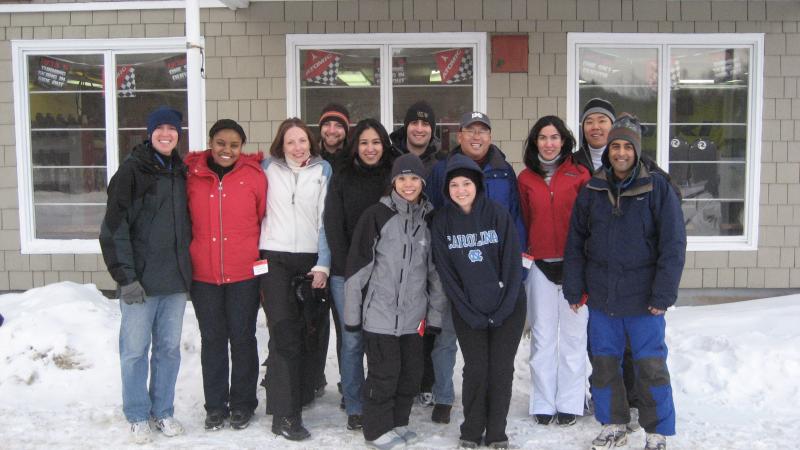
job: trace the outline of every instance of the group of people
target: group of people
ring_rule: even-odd
[[[667,175],[642,154],[641,127],[634,115],[616,113],[608,101],[594,98],[584,107],[578,142],[560,117],[544,116],[535,123],[526,139],[520,178],[493,141],[491,119],[479,110],[463,113],[456,136],[458,147],[442,152],[433,107],[423,100],[410,106],[401,127],[390,135],[379,121],[367,117],[351,127],[349,111],[339,104],[326,105],[319,118],[319,141],[301,119],[290,118],[280,124],[266,160],[258,153],[244,153],[245,131],[233,120],[221,119],[211,127],[207,151],[190,153],[183,161],[176,151],[181,132],[182,114],[162,106],[147,117],[147,141],[136,147],[111,180],[100,240],[107,267],[120,288],[120,350],[124,410],[134,442],[148,442],[152,426],[168,437],[184,433],[173,413],[174,388],[180,361],[180,333],[186,301],[191,297],[201,332],[201,358],[207,430],[247,428],[257,406],[259,363],[255,333],[259,304],[265,311],[270,336],[264,384],[273,433],[295,442],[311,437],[302,420],[302,409],[325,391],[325,364],[332,311],[342,400],[348,430],[362,430],[367,446],[386,450],[420,440],[408,422],[414,402],[431,407],[431,421],[449,424],[455,393],[452,378],[459,347],[464,361],[459,447],[509,448],[506,424],[511,397],[515,357],[527,318],[532,334],[530,349],[531,390],[529,412],[537,424],[571,426],[590,404],[603,429],[592,443],[593,450],[624,445],[630,432],[632,407],[646,433],[646,450],[663,450],[676,425],[666,356],[664,311],[675,302],[687,244],[679,200]],[[591,402],[585,392],[590,360]]]

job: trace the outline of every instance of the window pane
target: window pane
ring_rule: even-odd
[[[301,117],[317,134],[319,117],[323,108],[328,104],[334,102],[345,106],[350,114],[350,120],[353,124],[364,118],[373,118],[380,119],[380,105],[379,64],[380,50],[376,49],[368,49],[300,50],[300,81],[300,105]]]
[[[100,205],[48,205],[44,206],[36,205],[34,209],[36,223],[35,230],[37,239],[98,239],[100,227],[106,208],[104,203]]]
[[[105,130],[85,130],[80,129],[68,130],[43,130],[32,130],[31,135],[32,161],[34,169],[43,166],[97,166],[106,167],[106,153]]]
[[[121,97],[125,91],[136,93],[143,91],[154,89],[162,90],[167,89],[176,89],[185,90],[187,85],[186,70],[186,53],[162,54],[116,54],[116,67],[117,91]]]
[[[34,204],[36,237],[40,239],[97,239],[106,201],[106,168],[68,168],[40,167],[33,170]]]
[[[595,97],[604,98],[613,104],[617,113],[628,112],[638,116],[643,126],[643,152],[655,160],[657,149],[658,75],[658,50],[654,48],[580,48],[579,53],[579,110],[581,110],[587,101]]]
[[[680,187],[684,198],[684,211],[687,215],[687,234],[692,235],[734,235],[743,233],[743,201],[745,196],[748,98],[749,68],[749,50],[717,48],[670,48],[670,172]]]
[[[436,132],[442,141],[443,149],[448,150],[455,146],[455,134],[461,114],[473,109],[473,69],[471,48],[394,48],[392,61],[393,121],[394,129],[402,126],[406,111],[415,101],[426,100],[432,105],[439,125]]]

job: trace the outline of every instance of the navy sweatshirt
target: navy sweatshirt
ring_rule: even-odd
[[[488,199],[480,185],[470,213],[464,213],[461,208],[450,200],[446,182],[444,187],[446,202],[443,208],[436,212],[433,222],[433,245],[434,261],[446,294],[458,314],[472,329],[483,329],[501,326],[514,310],[517,301],[524,301],[522,282],[521,252],[517,232],[512,217],[504,207]],[[483,181],[483,174],[475,162],[462,155],[455,155],[448,160],[447,173],[464,168],[475,171]]]

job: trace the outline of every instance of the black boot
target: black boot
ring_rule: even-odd
[[[224,424],[224,420],[226,416],[225,411],[221,410],[212,410],[207,412],[207,413],[204,425],[205,429],[211,431],[215,431],[223,428]]]
[[[431,420],[436,423],[445,424],[450,423],[450,415],[452,407],[451,405],[441,404],[435,404],[431,416]]]
[[[289,440],[298,441],[306,439],[310,437],[308,430],[304,428],[300,414],[295,416],[273,416],[272,428],[271,430],[274,434],[282,436]]]
[[[248,426],[253,415],[253,410],[235,410],[231,412],[230,418],[230,422],[231,428],[239,430],[247,427]]]

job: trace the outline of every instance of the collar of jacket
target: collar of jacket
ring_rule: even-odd
[[[508,164],[504,154],[496,145],[490,144],[488,152],[487,167],[491,169],[503,169],[506,164]],[[453,154],[458,153],[463,154],[462,147],[459,145],[454,148],[452,152]],[[480,169],[485,170],[485,167]]]
[[[184,161],[191,173],[202,176],[217,176],[209,167],[207,159],[211,156],[211,149],[200,152],[191,152],[187,154]],[[248,166],[261,170],[260,162],[262,159],[262,154],[259,152],[254,154],[249,154],[241,153],[231,172],[238,171],[241,167]]]
[[[410,203],[397,193],[396,190],[392,189],[389,195],[385,196],[380,199],[380,202],[399,214],[404,215],[413,215],[418,212],[420,212],[422,217],[424,217],[430,213],[433,208],[424,192],[421,192],[419,200],[415,203]]]
[[[183,171],[185,166],[179,155],[177,148],[173,150],[170,156],[172,169],[164,167],[156,160],[155,155],[156,150],[151,146],[150,141],[145,141],[135,147],[127,158],[131,158],[135,160],[142,171],[148,173],[178,173]]]
[[[627,197],[640,195],[652,191],[653,187],[651,174],[640,160],[638,163],[639,167],[637,178],[624,190],[620,194],[621,197]],[[615,194],[610,182],[607,178],[605,170],[598,170],[592,177],[587,185],[588,188],[597,191],[607,191],[611,198]]]

